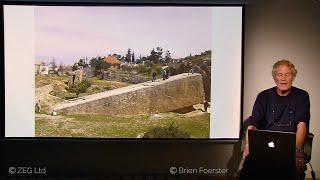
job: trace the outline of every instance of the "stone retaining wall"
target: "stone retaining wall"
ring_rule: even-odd
[[[55,112],[65,114],[95,114],[118,115],[150,114],[164,112],[168,112],[183,108],[193,106],[191,105],[202,103],[204,99],[204,93],[202,79],[201,75],[196,73],[188,75],[187,73],[173,76],[166,80],[161,80],[159,79],[155,82],[146,82],[139,84],[112,90],[84,97],[75,101],[61,104],[54,109]]]

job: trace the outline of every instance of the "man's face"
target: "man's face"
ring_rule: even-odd
[[[277,72],[275,78],[275,82],[277,86],[277,89],[281,91],[287,91],[291,88],[294,78],[290,68],[288,66],[284,65],[280,65],[277,70]]]

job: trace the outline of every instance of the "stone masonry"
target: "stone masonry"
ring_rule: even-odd
[[[202,79],[201,75],[197,73],[188,75],[187,73],[173,76],[166,80],[159,79],[155,82],[150,81],[138,84],[116,89],[100,93],[79,98],[77,100],[69,101],[63,103],[54,108],[54,112],[60,114],[94,114],[117,115],[126,115],[149,114],[168,112],[183,108],[189,107],[196,104],[202,103],[204,99],[204,93]]]

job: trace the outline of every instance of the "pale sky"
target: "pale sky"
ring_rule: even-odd
[[[173,58],[181,58],[193,54],[199,54],[204,51],[212,49],[212,8],[208,7],[61,7],[39,6],[35,8],[35,19],[36,39],[35,44],[36,60],[49,61],[53,58],[59,63],[72,64],[77,60],[84,57],[89,57],[104,56],[115,53],[124,55],[130,47],[135,53],[136,59],[140,55],[145,56],[149,55],[151,49],[159,46],[170,51]]]

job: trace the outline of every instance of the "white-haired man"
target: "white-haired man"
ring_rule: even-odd
[[[294,65],[288,60],[280,60],[273,65],[272,75],[276,85],[275,87],[265,90],[259,93],[256,99],[251,116],[248,120],[248,130],[252,130],[259,129],[275,131],[292,132],[296,133],[296,165],[298,174],[304,179],[304,174],[305,166],[303,148],[305,139],[307,135],[308,127],[310,119],[310,107],[309,94],[304,90],[291,86],[297,74],[297,71]],[[243,154],[245,160],[242,172],[241,173],[243,178],[250,170],[250,164],[247,160],[250,155],[248,137],[246,136],[245,142],[246,142]]]

